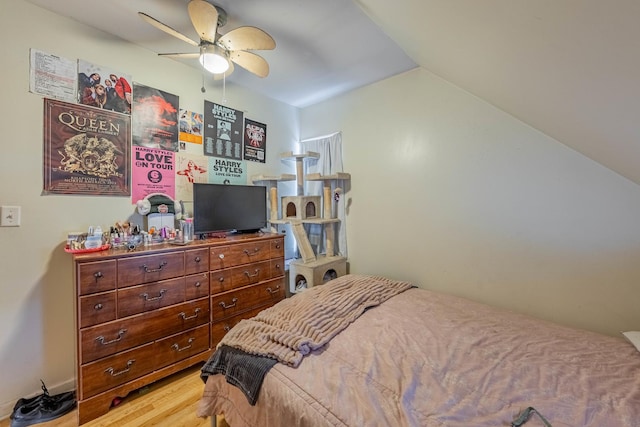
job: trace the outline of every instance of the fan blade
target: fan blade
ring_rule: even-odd
[[[192,40],[186,36],[163,23],[142,12],[138,12],[139,16],[150,24],[163,31],[185,42],[194,46],[199,46],[199,43]]]
[[[245,51],[230,51],[230,59],[237,64],[256,75],[260,77],[266,77],[269,73],[269,66],[266,60],[260,56],[254,53]]]
[[[275,40],[267,33],[259,28],[248,26],[233,29],[219,38],[219,44],[223,45],[226,49],[231,51],[252,50],[271,50],[275,48]]]
[[[216,34],[218,22],[218,12],[213,5],[203,0],[191,0],[188,5],[188,12],[193,25],[200,38],[201,39],[210,43],[214,43],[216,38]]]
[[[161,53],[157,55],[160,56],[174,58],[193,59],[197,59],[200,57],[200,53]]]

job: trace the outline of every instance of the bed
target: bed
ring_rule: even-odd
[[[554,426],[640,427],[640,353],[628,340],[570,328],[449,295],[415,287],[409,284],[375,276],[347,275],[289,298],[259,314],[268,325],[266,333],[254,324],[260,319],[239,322],[225,337],[216,353],[228,346],[256,358],[281,359],[266,371],[253,405],[241,387],[230,384],[225,375],[202,372],[206,383],[196,414],[202,418],[222,414],[231,427],[407,426],[437,427]],[[348,301],[344,290],[360,289],[365,282],[377,288],[395,285],[394,295],[372,296],[376,291],[366,288],[364,297],[356,292],[356,302]],[[287,331],[274,331],[287,325],[304,332],[294,340]],[[267,352],[254,351],[256,343],[270,342]],[[242,341],[250,331],[257,332],[243,348]],[[330,314],[317,316],[329,307]],[[303,319],[305,311],[314,315]],[[270,320],[280,317],[280,324]]]

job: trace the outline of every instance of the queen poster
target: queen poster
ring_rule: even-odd
[[[131,132],[131,120],[129,115],[104,110],[45,98],[44,103],[44,189],[43,194],[63,194],[129,196],[131,191],[130,174]]]

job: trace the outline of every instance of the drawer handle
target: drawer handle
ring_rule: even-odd
[[[223,328],[225,332],[229,332],[231,328],[230,325],[226,324],[225,324]]]
[[[94,276],[96,280],[102,278],[103,278],[103,273],[101,272],[97,272],[93,274],[95,275]]]
[[[275,245],[276,249],[280,249],[281,248],[280,244],[277,244]]]
[[[260,250],[260,249],[261,248],[257,247],[255,248],[254,248],[253,252],[250,251],[246,249],[245,248],[244,253],[248,255],[249,256],[257,254]]]
[[[149,298],[149,294],[147,293],[140,294],[141,297],[145,299],[145,301],[150,302],[148,301],[153,301],[162,299],[164,295],[167,291],[166,289],[161,289],[158,296]]]
[[[191,316],[186,316],[186,314],[185,312],[181,312],[179,315],[183,320],[187,320],[194,319],[198,317],[198,313],[202,310],[200,308],[196,308],[194,311],[195,314]]]
[[[113,377],[129,372],[132,365],[135,361],[135,359],[131,359],[127,361],[127,367],[120,371],[114,371],[116,370],[112,367],[107,368],[104,372],[109,374]]]
[[[279,292],[280,287],[279,285],[274,289],[273,289],[270,287],[266,288],[266,291],[270,293],[271,295],[275,294]]]
[[[225,255],[224,254],[220,254],[219,257],[220,259],[224,259],[225,257]]]
[[[99,344],[106,345],[111,344],[120,341],[124,335],[127,331],[126,329],[120,329],[118,333],[118,337],[110,341],[105,341],[105,340],[104,336],[98,336],[95,340],[101,343]]]
[[[201,283],[199,281],[195,283],[194,282],[194,287],[198,288],[201,287]]]
[[[247,271],[245,269],[244,273],[248,278],[257,277],[259,275],[260,271],[260,269],[255,269],[255,274],[251,274]]]
[[[197,264],[198,263],[201,261],[201,257],[197,256],[196,256],[194,260]]]
[[[146,264],[142,266],[146,273],[152,273],[161,271],[163,268],[163,267],[167,265],[167,263],[166,261],[162,261],[157,269],[152,269],[148,268]]]
[[[232,304],[230,305],[226,305],[224,301],[220,302],[219,304],[223,309],[227,309],[230,308],[235,307],[238,300],[237,298],[233,298],[232,300]]]
[[[222,283],[223,281],[224,283],[224,276],[219,277],[218,281]]]
[[[180,348],[178,343],[173,344],[171,347],[173,349],[179,352],[189,349],[192,347],[192,342],[195,341],[195,338],[189,338],[187,346]]]
[[[104,306],[100,303],[99,303],[95,305],[94,308],[96,310],[101,310],[103,307]]]

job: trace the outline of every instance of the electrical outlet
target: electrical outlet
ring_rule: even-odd
[[[0,226],[7,227],[15,227],[20,226],[21,214],[21,210],[20,206],[0,206]]]

